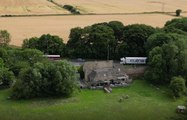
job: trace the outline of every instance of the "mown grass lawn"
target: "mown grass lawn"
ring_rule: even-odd
[[[123,88],[115,88],[111,94],[107,94],[100,90],[83,90],[78,94],[73,97],[67,99],[57,98],[54,99],[50,98],[44,99],[22,100],[19,101],[7,100],[10,90],[0,90],[0,120],[165,120],[169,119],[176,114],[175,111],[177,105],[183,104],[185,97],[177,100],[173,100],[169,95],[166,88],[161,88],[159,89],[149,84],[142,80],[136,80],[129,87]],[[130,97],[122,102],[119,102],[119,100],[123,95],[127,95]]]

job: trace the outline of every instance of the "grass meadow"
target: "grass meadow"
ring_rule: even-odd
[[[100,90],[81,90],[81,92],[76,94],[70,98],[47,98],[27,100],[18,100],[20,101],[12,100],[6,100],[10,93],[10,89],[0,90],[0,120],[168,120],[172,117],[176,115],[176,112],[175,112],[177,105],[180,105],[184,103],[185,97],[175,100],[168,94],[168,88],[158,88],[148,83],[143,80],[135,80],[129,87],[121,88],[114,88],[111,94],[107,94]],[[126,96],[127,94],[129,97],[128,99],[124,99],[121,103],[119,100],[122,96]]]

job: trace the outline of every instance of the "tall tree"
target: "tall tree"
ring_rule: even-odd
[[[0,44],[1,46],[5,46],[8,45],[11,40],[10,32],[9,34],[7,30],[0,30]]]
[[[154,39],[149,39],[149,41],[148,41],[150,49],[151,49],[149,53],[149,61],[148,63],[150,67],[149,68],[145,74],[146,79],[158,84],[168,84],[173,76],[177,76],[181,75],[181,76],[185,77],[187,66],[186,68],[187,60],[186,62],[187,55],[185,51],[187,50],[186,48],[187,48],[186,44],[187,42],[185,36],[183,36],[175,34],[156,34],[156,37],[154,34]],[[166,39],[161,39],[159,38],[164,38]]]
[[[155,29],[153,27],[142,24],[132,24],[134,25],[129,25],[124,27],[123,36],[124,34],[123,39],[123,41],[126,42],[129,48],[129,54],[126,56],[146,56],[146,54],[145,47],[144,47],[147,40],[149,36],[153,34],[155,31]]]
[[[49,35],[51,34],[45,34],[47,35],[43,35],[39,38],[34,37],[29,39],[25,39],[23,43],[22,48],[32,48],[37,49],[41,51],[45,54],[58,54],[64,56],[66,54],[65,51],[65,44],[63,43],[63,39],[57,36]]]
[[[187,18],[176,18],[178,19],[173,19],[169,21],[166,22],[165,27],[171,27],[182,30],[186,32],[187,32]]]

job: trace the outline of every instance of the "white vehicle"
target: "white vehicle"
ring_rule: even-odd
[[[146,64],[147,57],[125,57],[124,59],[124,57],[120,59],[120,61],[121,59],[120,64]]]

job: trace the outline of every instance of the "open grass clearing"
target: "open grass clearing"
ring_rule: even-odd
[[[131,86],[124,88],[115,88],[111,94],[107,94],[100,90],[82,90],[79,94],[67,99],[59,99],[61,98],[51,99],[53,98],[43,99],[25,100],[17,101],[7,100],[8,95],[11,90],[0,90],[0,119],[5,120],[65,120],[109,120],[138,120],[136,119],[143,120],[168,120],[177,113],[175,111],[177,105],[183,104],[185,97],[175,101],[170,97],[166,88],[158,88],[151,85],[142,80],[135,80]],[[125,95],[129,95],[129,99],[125,99],[123,102],[119,102],[119,99]]]

